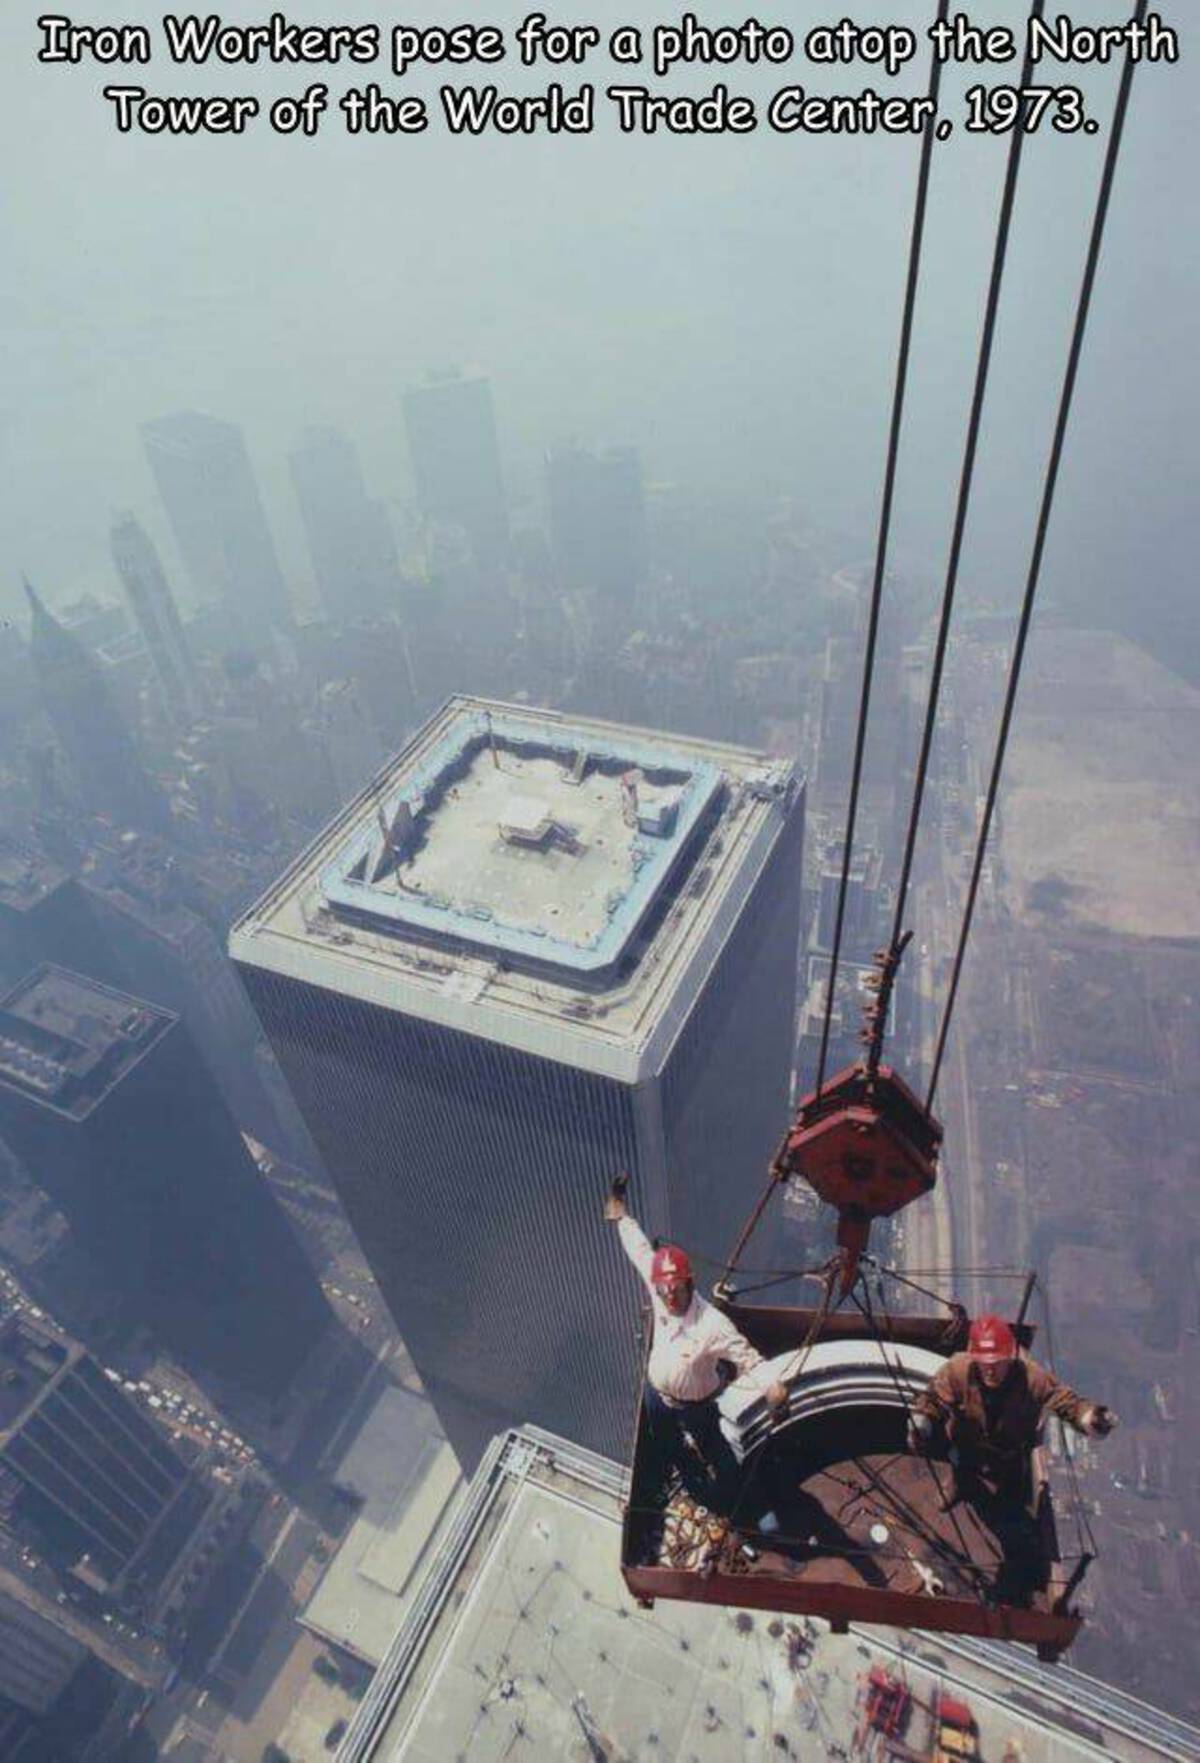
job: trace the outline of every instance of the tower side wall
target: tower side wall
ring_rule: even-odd
[[[763,1187],[768,1165],[788,1125],[789,1086],[794,1053],[804,808],[803,791],[798,796],[742,912],[664,1066],[661,1082],[671,1231],[689,1250],[722,1264]],[[749,1256],[751,1265],[772,1265],[776,1233],[775,1209],[769,1208]],[[703,1269],[707,1285],[716,1270]]]
[[[530,1420],[602,1452],[623,1456],[628,1446],[636,1373],[636,1286],[613,1237],[599,1219],[605,1183],[622,1167],[640,1180],[643,1165],[631,1090],[613,1081],[252,968],[242,968],[248,990],[387,1302],[461,1462],[472,1470],[496,1430]]]

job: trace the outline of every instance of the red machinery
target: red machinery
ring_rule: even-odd
[[[867,1009],[860,1037],[868,1045],[865,1060],[840,1072],[802,1099],[793,1127],[776,1162],[779,1177],[801,1176],[838,1215],[837,1241],[842,1254],[841,1295],[851,1291],[873,1219],[889,1216],[930,1191],[936,1183],[937,1159],[943,1134],[941,1125],[892,1068],[881,1064],[882,1044],[896,971],[910,936],[876,955],[875,1000]]]

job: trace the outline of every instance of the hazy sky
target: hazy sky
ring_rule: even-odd
[[[772,135],[689,139],[620,137],[606,105],[594,137],[453,139],[439,124],[422,137],[347,137],[335,112],[316,140],[277,138],[260,122],[246,138],[119,136],[99,88],[114,79],[168,92],[298,92],[312,79],[402,88],[386,69],[178,68],[165,56],[156,6],[123,0],[116,17],[155,26],[155,64],[136,70],[36,65],[38,4],[8,0],[0,33],[5,273],[0,308],[1,608],[24,568],[54,597],[113,585],[106,536],[111,510],[131,505],[145,518],[180,577],[136,432],[142,420],[190,406],[243,424],[290,579],[303,591],[308,577],[286,471],[286,451],[304,424],[333,421],[359,441],[371,487],[402,506],[412,495],[398,397],[404,386],[447,363],[490,374],[510,488],[536,505],[541,448],[567,435],[639,446],[650,478],[788,491],[821,527],[864,539],[875,523],[917,156],[914,140]],[[1179,633],[1194,621],[1196,466],[1200,29],[1182,20],[1183,63],[1139,69],[1048,562],[1046,591],[1096,604],[1134,628]],[[1042,129],[1026,155],[964,586],[1003,593],[1024,570],[1104,142]],[[897,519],[901,555],[942,567],[1007,139],[967,137],[960,127],[938,153]],[[786,69],[681,69],[669,89],[765,91],[798,80],[813,89],[856,91],[876,77],[860,65],[822,74],[799,57]],[[341,20],[451,22],[450,11],[349,2]],[[586,75],[505,65],[487,74],[512,90]],[[904,2],[857,9],[861,17],[923,26],[935,6]],[[797,31],[850,9],[790,5],[764,17]],[[679,16],[605,3],[589,16],[602,26]],[[1095,113],[1107,121],[1117,78],[1113,67],[1086,82]],[[1080,23],[1121,19],[1125,6],[1079,0]],[[264,20],[270,7],[237,0],[220,11],[229,23]],[[980,22],[1021,23],[1026,9],[1012,4],[972,12]],[[948,70],[946,109],[959,118],[967,70]],[[923,52],[896,89],[924,88]],[[452,12],[511,24],[519,10]],[[402,82],[433,96],[437,71]],[[323,17],[308,4],[284,11],[306,24]],[[740,22],[746,12],[723,7],[704,18]]]

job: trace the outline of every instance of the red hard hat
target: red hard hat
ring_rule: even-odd
[[[663,1285],[670,1286],[693,1282],[693,1273],[689,1258],[685,1252],[672,1245],[664,1245],[655,1251],[651,1265],[651,1283],[655,1286]]]
[[[1015,1358],[1017,1353],[1017,1340],[1010,1325],[1002,1319],[994,1315],[983,1315],[975,1319],[970,1325],[968,1348],[973,1358],[983,1363],[998,1363]]]

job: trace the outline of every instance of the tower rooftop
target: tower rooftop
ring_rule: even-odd
[[[447,703],[234,927],[230,950],[239,961],[614,1075],[633,1076],[630,1062],[663,1032],[673,1037],[776,840],[797,785],[790,766],[742,748],[458,696]]]
[[[58,967],[42,965],[0,998],[0,1089],[14,1090],[78,1121],[86,1117],[176,1020],[171,1014],[134,997]]]

